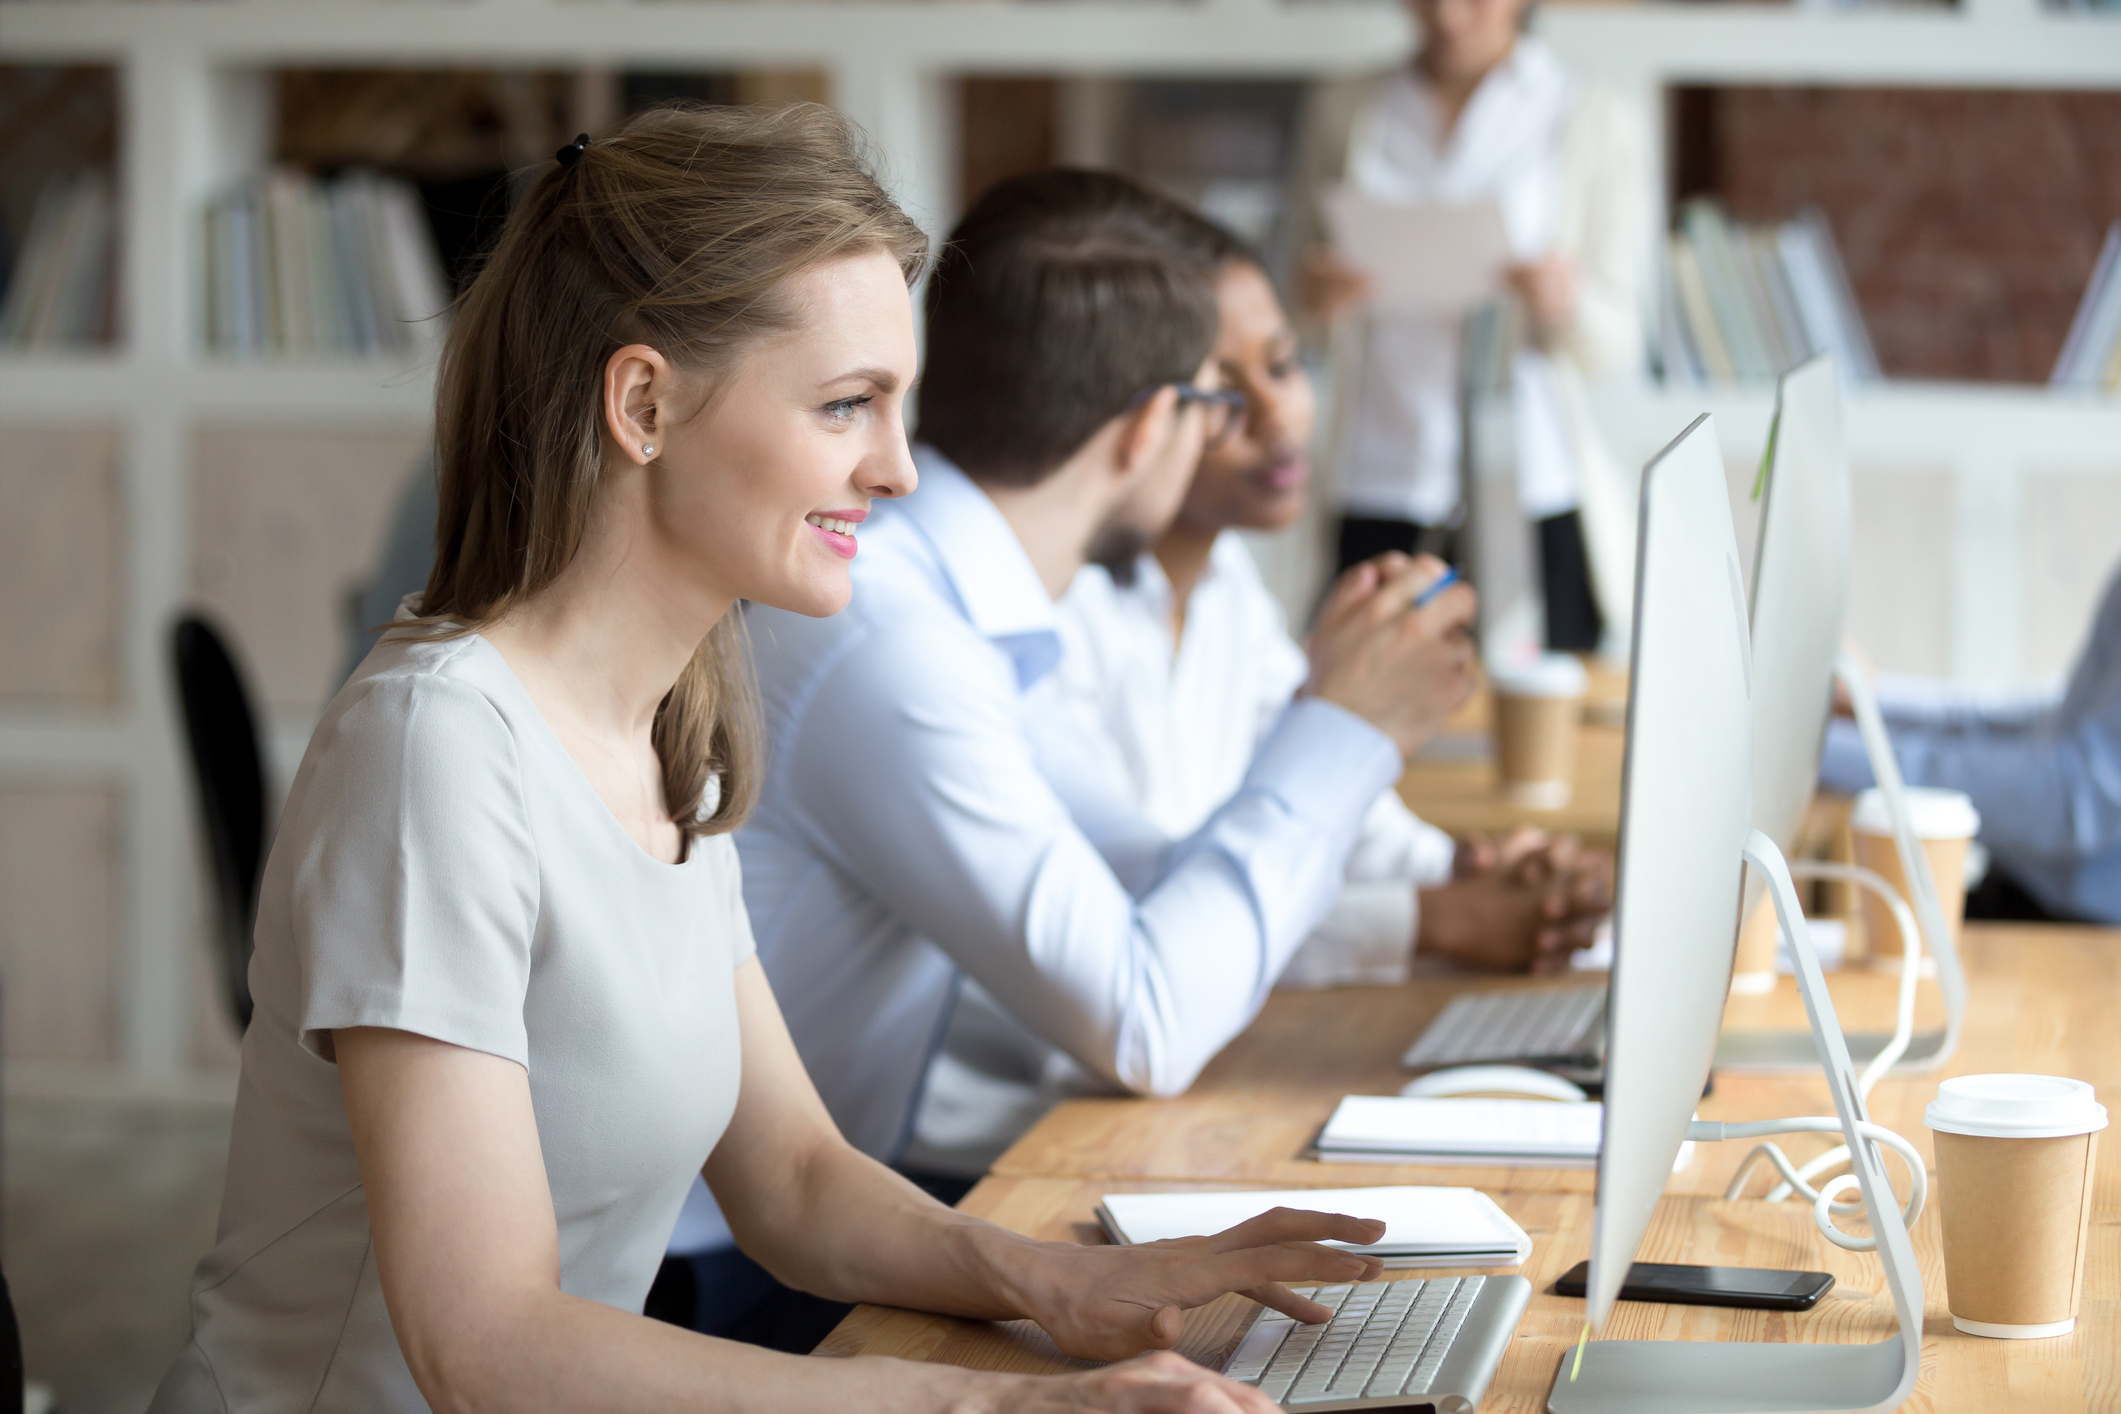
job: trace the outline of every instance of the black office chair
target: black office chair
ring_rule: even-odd
[[[26,1393],[24,1363],[18,1326],[10,1294],[6,1284],[4,1274],[0,1274],[0,1414],[23,1414]]]
[[[239,1030],[247,1028],[253,1010],[247,980],[258,891],[268,839],[263,764],[257,721],[243,677],[219,632],[200,616],[186,615],[173,626],[172,652],[201,817],[208,846],[214,890],[215,926],[226,1000]]]

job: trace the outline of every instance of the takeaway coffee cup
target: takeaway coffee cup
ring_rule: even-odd
[[[1513,804],[1530,809],[1560,809],[1571,800],[1580,716],[1589,678],[1580,661],[1566,654],[1548,654],[1526,661],[1491,665],[1497,762],[1504,796]]]
[[[2071,1332],[2081,1302],[2097,1133],[2108,1121],[2089,1084],[2069,1078],[1993,1073],[1945,1080],[1923,1118],[1934,1133],[1948,1303],[1955,1327],[1970,1334],[1999,1338],[2043,1338]]]
[[[1979,815],[1964,792],[1912,787],[1904,791],[1914,833],[1928,859],[1946,924],[1956,945],[1965,906],[1965,865],[1967,850],[1979,828]],[[1883,794],[1874,787],[1858,795],[1850,820],[1856,863],[1879,874],[1913,905],[1913,896],[1907,887]],[[1888,905],[1868,889],[1860,891],[1863,924],[1868,953],[1875,962],[1896,967],[1904,952],[1901,933]]]

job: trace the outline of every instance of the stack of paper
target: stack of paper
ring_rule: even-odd
[[[1589,1168],[1596,1166],[1602,1129],[1602,1105],[1592,1101],[1570,1103],[1525,1099],[1454,1099],[1346,1096],[1315,1143],[1319,1158],[1337,1161],[1463,1165],[1492,1165]]]
[[[1514,1266],[1526,1261],[1532,1248],[1528,1235],[1485,1194],[1470,1188],[1396,1186],[1352,1189],[1231,1192],[1136,1193],[1105,1195],[1096,1214],[1110,1238],[1121,1245],[1216,1234],[1277,1207],[1302,1208],[1386,1221],[1387,1231],[1379,1242],[1366,1246],[1347,1243],[1327,1244],[1381,1258],[1387,1267]]]
[[[1492,198],[1463,206],[1382,204],[1344,186],[1326,191],[1322,199],[1341,258],[1368,274],[1376,307],[1394,312],[1435,316],[1459,316],[1503,289],[1503,271],[1512,259],[1500,206]]]

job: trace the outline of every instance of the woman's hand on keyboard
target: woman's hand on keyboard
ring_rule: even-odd
[[[1062,1351],[1081,1358],[1109,1361],[1175,1345],[1183,1332],[1184,1313],[1234,1290],[1303,1322],[1329,1320],[1330,1310],[1287,1289],[1286,1283],[1330,1284],[1373,1280],[1383,1272],[1380,1260],[1321,1245],[1328,1240],[1365,1244],[1380,1240],[1385,1226],[1380,1221],[1279,1207],[1216,1235],[1120,1247],[1088,1247],[1045,1243],[1032,1270],[1022,1273],[1021,1307],[1049,1333]]]
[[[1015,1378],[997,1392],[992,1402],[972,1406],[995,1414],[1191,1414],[1281,1414],[1278,1406],[1254,1388],[1230,1381],[1175,1354],[1160,1352],[1094,1371],[1067,1377],[1036,1376]]]

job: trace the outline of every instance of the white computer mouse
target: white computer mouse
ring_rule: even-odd
[[[1556,1101],[1582,1101],[1588,1098],[1584,1090],[1560,1076],[1528,1067],[1505,1065],[1472,1065],[1441,1069],[1416,1078],[1401,1088],[1400,1095],[1407,1097],[1440,1098],[1470,1095],[1508,1095]]]

